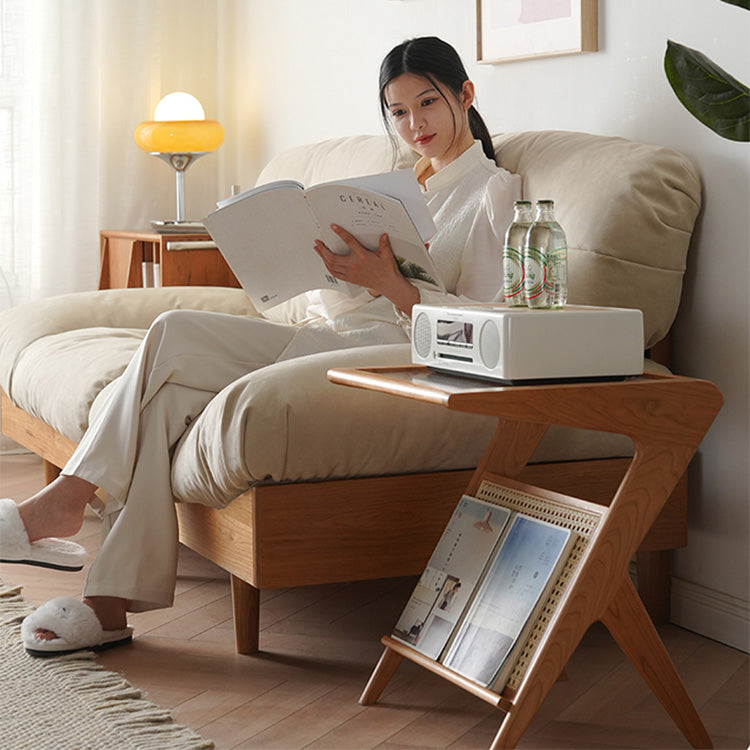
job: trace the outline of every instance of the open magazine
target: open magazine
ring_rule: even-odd
[[[350,232],[367,248],[377,248],[380,236],[387,232],[401,272],[408,277],[444,289],[426,245],[436,230],[413,171],[408,169],[317,185],[306,189],[298,182],[283,180],[260,186],[223,201],[204,219],[204,223],[235,275],[257,309],[261,312],[301,293],[316,289],[334,289],[353,296],[362,288],[337,279],[330,274],[314,249],[314,240],[321,239],[332,252],[346,254],[350,250],[330,228],[330,224],[337,224]]]

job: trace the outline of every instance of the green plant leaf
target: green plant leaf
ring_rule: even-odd
[[[702,53],[669,40],[664,61],[666,75],[671,86],[681,103],[702,123],[724,138],[737,141],[750,141],[750,89],[727,73]]]
[[[750,11],[750,0],[722,0],[722,1],[732,5],[738,6]]]

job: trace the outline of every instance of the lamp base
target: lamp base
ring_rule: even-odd
[[[155,152],[151,152],[151,155],[156,156],[164,161],[168,164],[175,170],[176,180],[176,222],[184,222],[185,206],[185,195],[184,178],[185,172],[190,165],[196,160],[208,152],[169,153]]]
[[[202,222],[194,221],[173,221],[153,220],[150,223],[153,230],[159,233],[192,234],[209,234]]]

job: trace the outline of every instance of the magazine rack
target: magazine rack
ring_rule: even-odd
[[[438,374],[418,365],[401,367],[337,369],[328,372],[331,381],[442,405],[450,409],[500,417],[499,424],[465,493],[487,499],[507,488],[538,499],[534,513],[561,513],[573,519],[583,545],[572,558],[550,605],[527,643],[507,686],[500,695],[476,684],[387,635],[382,640],[385,650],[360,698],[363,706],[375,703],[404,657],[456,684],[505,712],[492,748],[514,748],[591,624],[601,620],[693,747],[711,747],[711,741],[628,574],[629,563],[724,402],[720,391],[707,381],[675,376],[647,375],[622,381],[514,386],[503,386],[456,376]],[[634,456],[609,506],[602,506],[515,482],[550,424],[625,434],[634,444]]]

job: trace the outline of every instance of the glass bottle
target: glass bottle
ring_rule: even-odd
[[[524,286],[524,271],[523,254],[524,240],[533,219],[531,201],[520,200],[514,202],[514,217],[506,232],[503,251],[503,285],[505,301],[510,306],[526,306],[526,300]]]
[[[525,289],[528,306],[534,308],[561,308],[567,303],[567,245],[565,235],[560,225],[556,220],[554,210],[554,200],[538,200],[536,208],[536,216],[526,235],[523,254],[524,260]]]

